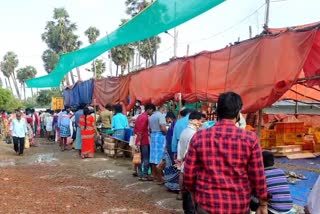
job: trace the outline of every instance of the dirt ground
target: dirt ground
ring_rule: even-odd
[[[156,214],[183,213],[181,201],[176,200],[176,193],[168,192],[165,187],[156,184],[152,182],[141,182],[136,178],[132,177],[131,160],[123,158],[113,159],[100,152],[96,153],[95,158],[81,160],[75,151],[60,151],[57,144],[51,143],[43,139],[36,139],[40,147],[33,147],[25,150],[24,156],[16,156],[13,150],[13,145],[8,145],[3,142],[0,143],[0,213],[11,214],[47,213],[49,214],[53,213],[57,214],[64,213],[119,214]],[[284,169],[295,169],[298,167],[289,164],[281,165]],[[304,213],[301,207],[297,207],[300,213]],[[314,172],[320,173],[319,169]]]
[[[37,213],[90,213],[105,214],[130,213],[134,214],[157,213],[161,214],[174,213],[181,213],[181,202],[176,200],[176,194],[168,192],[164,187],[151,182],[140,182],[135,178],[132,177],[131,164],[130,160],[120,158],[116,159],[108,158],[102,153],[97,153],[95,158],[82,160],[77,155],[75,151],[70,151],[60,152],[56,144],[48,143],[41,139],[36,139],[41,142],[40,147],[33,147],[26,150],[24,156],[16,156],[11,146],[4,143],[0,143],[0,213],[17,213],[22,214]]]

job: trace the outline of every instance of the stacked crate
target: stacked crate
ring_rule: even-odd
[[[277,123],[275,127],[276,135],[276,146],[293,145],[300,145],[304,144],[304,134],[305,130],[304,123],[302,122],[286,122],[288,123],[282,122],[284,123]]]
[[[319,151],[320,153],[320,131],[315,131],[313,134],[315,143],[314,146],[314,152],[318,153]]]
[[[267,149],[269,149],[275,146],[276,144],[276,132],[273,130],[261,130],[260,143],[262,148]]]

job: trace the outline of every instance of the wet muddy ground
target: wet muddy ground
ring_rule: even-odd
[[[80,159],[75,151],[70,151],[60,152],[56,144],[47,143],[40,139],[36,140],[42,141],[39,147],[30,148],[26,150],[24,156],[16,156],[12,149],[12,145],[0,144],[0,213],[96,213],[102,214],[131,213],[181,213],[181,202],[176,200],[176,194],[167,191],[164,187],[151,182],[141,182],[131,176],[131,160],[119,158],[117,159],[108,158],[103,153],[97,153],[95,158],[91,159]]]
[[[40,147],[33,147],[25,150],[24,156],[16,156],[12,149],[13,145],[8,145],[3,142],[0,143],[0,213],[12,214],[43,213],[75,213],[120,214],[125,213],[140,214],[175,213],[182,213],[182,206],[181,201],[176,200],[177,194],[170,192],[163,186],[158,185],[152,182],[141,182],[136,178],[132,177],[131,160],[122,158],[113,159],[100,152],[96,153],[95,158],[89,159],[80,159],[75,151],[67,151],[61,152],[56,144],[46,142],[44,139],[37,139]],[[282,168],[289,170],[297,169],[297,166],[286,164],[277,164]],[[297,206],[298,213],[303,213],[302,208]],[[319,173],[319,170],[310,169],[311,171]]]

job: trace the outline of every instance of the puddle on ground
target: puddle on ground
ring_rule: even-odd
[[[53,153],[48,153],[46,154],[42,154],[34,156],[31,157],[31,162],[30,160],[29,164],[49,164],[57,162],[58,160],[59,159],[55,158]]]
[[[1,160],[0,163],[0,167],[16,166],[14,165],[16,165],[16,161],[14,160],[8,159],[10,160]]]
[[[88,159],[83,159],[82,161],[86,162],[97,161],[107,161],[110,159],[106,158],[92,158]]]
[[[109,209],[108,211],[103,212],[103,214],[119,214],[123,213],[127,214],[130,213],[145,214],[149,214],[148,212],[141,210],[135,209],[119,208],[111,208],[113,209]]]
[[[172,210],[176,213],[180,213],[184,210],[180,209],[171,209],[171,207],[175,207],[176,203],[177,203],[175,198],[165,198],[167,199],[163,199],[156,202],[156,206],[158,206],[160,208],[168,210]]]
[[[100,171],[93,174],[91,176],[98,178],[114,178],[116,174],[120,174],[124,172],[123,171],[107,170],[102,170],[104,171]]]
[[[92,175],[93,177],[100,178],[111,178],[115,176],[113,175],[111,175],[115,173],[115,170],[102,170],[104,171],[100,171]]]
[[[0,167],[15,166],[24,165],[28,165],[47,164],[53,164],[57,163],[58,159],[54,157],[54,154],[52,153],[46,153],[48,154],[44,154],[34,155],[29,157],[27,156],[19,157],[19,159],[12,159],[4,160],[0,160]]]
[[[79,186],[66,186],[62,187],[56,188],[58,192],[62,192],[66,190],[66,189],[73,190],[78,190],[87,191],[91,191],[91,188],[87,187]]]

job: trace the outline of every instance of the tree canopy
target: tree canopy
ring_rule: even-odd
[[[22,102],[21,104],[20,100],[16,99],[11,92],[7,89],[0,88],[0,109],[3,110],[12,112],[16,109],[20,107],[23,107]]]
[[[38,95],[36,99],[37,103],[40,107],[50,107],[52,99],[52,97],[60,97],[62,96],[62,92],[58,89],[50,89],[46,90],[43,90],[39,91]]]

